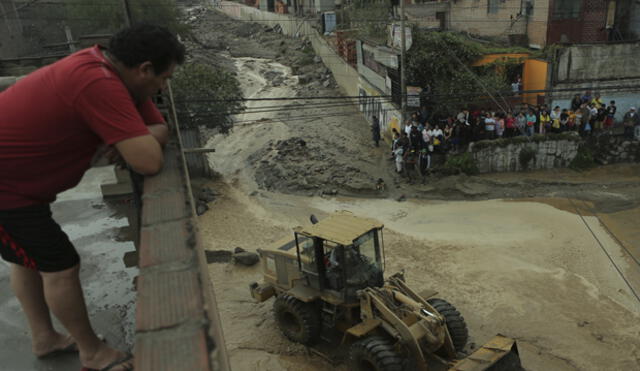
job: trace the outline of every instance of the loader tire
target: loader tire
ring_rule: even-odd
[[[303,302],[289,295],[282,294],[276,297],[274,304],[274,309],[276,320],[280,329],[284,335],[292,341],[307,345],[311,345],[316,342],[319,337],[321,330],[321,325],[319,312],[317,308],[311,304]]]
[[[459,352],[462,351],[466,344],[468,339],[468,331],[466,323],[463,316],[460,313],[453,305],[443,299],[431,298],[426,301],[437,310],[445,319],[447,328],[452,340],[455,350]]]
[[[403,364],[403,360],[391,341],[383,337],[377,336],[370,336],[353,344],[350,350],[349,361],[350,365],[349,370],[360,371],[401,371],[404,369]]]

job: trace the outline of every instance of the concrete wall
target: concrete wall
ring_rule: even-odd
[[[563,49],[559,54],[556,82],[576,82],[591,81],[611,79],[619,79],[640,78],[640,69],[637,68],[637,60],[640,53],[640,42],[634,43],[608,44],[576,45]]]
[[[550,5],[550,0],[534,0],[533,14],[529,16],[526,22],[526,32],[528,36],[530,46],[536,48],[541,48],[547,45],[547,33],[549,14],[548,9]]]
[[[440,20],[436,18],[436,13],[440,12],[444,12],[446,15],[445,29],[450,28],[450,3],[447,1],[441,1],[437,2],[430,2],[418,4],[405,5],[405,13],[409,21],[416,24],[421,27],[435,28],[440,27]]]
[[[361,77],[357,70],[340,57],[324,38],[319,31],[312,27],[312,23],[289,15],[283,15],[266,12],[237,3],[222,0],[221,5],[215,9],[233,18],[241,20],[253,20],[271,26],[281,25],[283,34],[294,37],[308,37],[316,54],[320,56],[326,67],[330,69],[338,85],[346,96],[375,96],[384,95],[379,90],[365,79]],[[400,114],[396,108],[385,99],[376,98],[376,104],[369,104],[368,101],[361,102],[360,108],[367,120],[371,121],[371,115],[378,115],[383,132],[390,131],[393,126],[398,126]]]
[[[356,42],[357,54],[358,61],[357,64],[357,70],[362,78],[363,78],[383,93],[387,93],[385,78],[387,76],[382,76],[363,64],[362,49],[362,44],[361,40]]]
[[[515,35],[528,34],[529,44],[533,47],[545,47],[546,41],[549,0],[533,0],[533,13],[529,16],[524,15],[524,0],[497,0],[497,13],[488,13],[488,0],[459,0],[451,3],[449,24],[451,29],[469,32],[477,35],[497,37],[506,39],[509,35]],[[521,11],[523,15],[518,15]]]
[[[576,89],[576,91],[560,92],[553,92],[552,106],[558,105],[563,108],[570,107],[570,100],[574,94],[583,92],[588,89],[594,92],[600,92],[603,100],[608,104],[610,100],[615,100],[618,108],[616,117],[618,121],[630,107],[638,107],[640,100],[640,72],[637,67],[637,57],[640,53],[640,43],[634,43],[585,45],[575,45],[560,51],[552,89]]]
[[[633,79],[621,81],[612,80],[606,81],[597,81],[586,83],[564,83],[555,85],[553,89],[573,89],[569,92],[559,92],[553,93],[553,97],[551,100],[551,106],[555,108],[556,104],[562,108],[570,108],[570,102],[573,95],[578,93],[583,94],[588,88],[593,92],[600,92],[602,100],[608,105],[611,100],[616,101],[617,111],[615,118],[616,122],[620,122],[625,113],[632,107],[640,107],[640,92],[638,88],[625,88],[625,86],[640,86],[640,79]],[[600,88],[608,88],[613,87],[617,89],[598,90]]]

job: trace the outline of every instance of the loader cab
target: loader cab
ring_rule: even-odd
[[[347,303],[358,300],[356,291],[369,287],[381,287],[383,283],[384,257],[382,225],[369,219],[357,218],[350,215],[338,215],[324,219],[320,222],[304,229],[300,228],[295,231],[295,238],[299,269],[307,281],[309,287],[322,291],[328,292]]]

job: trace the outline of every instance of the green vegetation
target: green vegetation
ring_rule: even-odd
[[[66,16],[67,20],[75,34],[93,34],[102,32],[113,33],[125,26],[125,13],[122,1],[112,0],[69,0],[65,2]],[[190,29],[179,21],[179,11],[174,0],[129,0],[131,15],[133,22],[147,22],[162,25],[177,33],[185,33]]]
[[[243,97],[238,82],[233,75],[217,67],[197,63],[193,63],[180,67],[176,72],[172,80],[172,87],[179,121],[182,127],[193,127],[204,126],[210,128],[217,128],[224,133],[228,132],[233,125],[231,115],[239,113],[244,109],[243,103],[237,99]]]
[[[466,153],[457,154],[449,156],[443,166],[443,170],[447,173],[463,173],[467,175],[474,175],[479,173],[479,170],[475,162],[473,155],[469,152],[464,152]]]
[[[436,114],[449,114],[459,110],[460,96],[467,96],[471,93],[477,93],[475,97],[467,100],[469,106],[486,100],[483,87],[493,93],[499,91],[506,91],[510,89],[504,73],[496,73],[495,69],[488,69],[473,73],[469,66],[483,55],[484,51],[479,44],[471,41],[461,35],[447,32],[424,32],[414,29],[413,38],[413,44],[407,55],[407,77],[409,84],[424,87],[430,86],[435,97],[433,109]]]
[[[523,169],[528,169],[530,163],[535,157],[538,151],[530,147],[525,147],[520,150],[518,157],[520,163]]]
[[[579,171],[587,170],[596,166],[593,153],[587,144],[583,144],[578,147],[577,155],[571,162],[568,167],[574,170]]]
[[[383,20],[388,19],[392,8],[389,0],[353,0],[351,5],[343,14],[344,18],[349,21],[341,23],[338,28],[352,28],[357,30],[358,37],[371,40],[385,45],[387,38],[387,29],[388,23]]]

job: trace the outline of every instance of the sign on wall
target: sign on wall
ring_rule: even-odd
[[[418,87],[406,86],[407,92],[407,106],[410,107],[420,107],[420,94],[422,90],[422,88]]]

